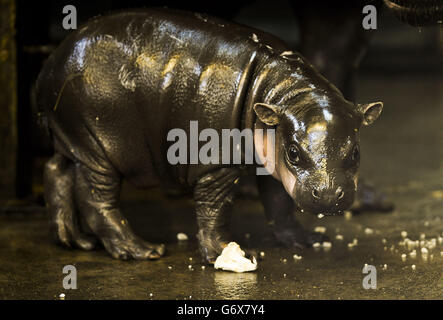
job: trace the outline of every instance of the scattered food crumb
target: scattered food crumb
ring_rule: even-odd
[[[326,231],[326,227],[322,226],[319,226],[315,227],[314,231],[320,233],[325,233]]]
[[[382,268],[383,270],[387,270],[388,267],[387,264],[384,264]]]
[[[321,213],[316,216],[320,219],[322,219],[324,216],[324,214],[321,214]]]
[[[345,211],[344,214],[344,216],[346,220],[350,220],[352,217],[352,212],[350,211]]]
[[[188,236],[184,233],[178,233],[177,235],[177,239],[180,241],[184,241],[188,240]]]
[[[365,228],[365,234],[370,235],[372,235],[374,232],[374,230],[370,228]]]
[[[343,240],[343,235],[339,234],[337,234],[335,238],[337,239],[335,240]]]
[[[265,252],[261,251],[260,253],[260,257],[263,258],[265,257]]]
[[[402,231],[401,234],[402,238],[406,238],[408,234],[406,231]]]
[[[382,240],[383,245],[384,244],[388,243],[387,242],[387,241],[384,237]]]
[[[412,270],[416,270],[416,266],[414,265],[411,266]]]
[[[294,260],[301,260],[302,258],[303,257],[296,254],[294,254],[293,257]],[[443,256],[443,251],[442,254]]]
[[[401,257],[402,261],[405,262],[407,257],[406,254],[402,254]]]
[[[332,247],[332,243],[330,242],[323,242],[323,248],[331,248]]]
[[[60,299],[63,300],[65,299],[65,294],[63,293],[62,292],[59,296]]]

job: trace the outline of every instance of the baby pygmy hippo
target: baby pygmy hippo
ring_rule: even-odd
[[[275,234],[280,241],[290,246],[308,246],[322,241],[322,234],[307,232],[292,216],[295,208],[316,214],[338,214],[350,207],[355,198],[360,155],[359,148],[359,129],[374,122],[382,111],[382,103],[355,104],[345,100],[340,92],[299,55],[289,52],[279,39],[258,30],[202,15],[164,9],[146,9],[121,12],[95,18],[68,36],[49,58],[39,76],[37,83],[38,105],[45,111],[56,154],[46,163],[44,178],[46,199],[56,237],[61,244],[91,250],[97,238],[113,258],[124,259],[157,259],[165,253],[164,245],[148,243],[133,233],[119,206],[119,195],[122,178],[139,187],[166,186],[187,186],[192,187],[198,226],[198,238],[204,261],[212,263],[231,240],[227,226],[237,184],[244,168],[255,164],[227,164],[216,161],[208,163],[169,163],[167,155],[172,142],[168,140],[168,133],[177,128],[189,133],[192,121],[198,121],[199,129],[211,128],[219,133],[224,129],[275,129],[275,143],[270,146],[254,135],[254,148],[262,154],[275,154],[270,174],[258,175],[259,192],[268,218],[274,221]],[[92,238],[79,227],[78,220],[84,220],[92,233]]]

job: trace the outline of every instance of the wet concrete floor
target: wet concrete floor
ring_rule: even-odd
[[[397,205],[393,213],[367,213],[350,217],[318,217],[299,214],[300,220],[310,229],[320,226],[326,227],[326,234],[331,238],[332,248],[328,251],[321,249],[292,250],[278,247],[265,221],[262,206],[256,199],[237,199],[233,216],[232,228],[236,241],[242,245],[266,253],[256,272],[239,274],[214,270],[211,266],[202,269],[195,236],[196,224],[190,198],[182,197],[172,200],[151,191],[143,192],[144,200],[140,201],[141,192],[125,187],[123,206],[128,219],[137,233],[149,241],[167,243],[167,256],[157,261],[117,261],[110,258],[103,249],[90,252],[64,249],[53,244],[48,234],[47,218],[44,212],[6,214],[0,215],[0,299],[58,299],[63,292],[68,299],[345,299],[443,299],[443,168],[443,79],[434,77],[400,75],[383,78],[368,75],[359,79],[358,102],[381,100],[386,104],[381,118],[373,127],[362,129],[362,176],[379,186]],[[62,267],[69,264],[75,265],[78,273],[78,290],[64,290]],[[377,288],[368,290],[362,287],[364,264],[376,266],[377,272]],[[421,245],[431,248],[425,261],[419,245],[414,259],[400,234],[406,230],[408,239],[422,241]],[[178,232],[189,234],[189,241],[180,244],[175,237]],[[301,260],[292,259],[295,253],[302,256]],[[359,240],[356,246],[348,247],[355,239]]]

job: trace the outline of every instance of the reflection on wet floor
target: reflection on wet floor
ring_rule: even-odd
[[[135,231],[147,240],[167,243],[167,255],[158,261],[126,262],[113,260],[102,250],[87,252],[63,249],[53,244],[49,238],[47,220],[43,213],[0,215],[0,230],[0,299],[59,299],[60,294],[65,294],[65,299],[301,299],[443,299],[443,79],[405,75],[394,77],[366,77],[359,80],[358,103],[381,99],[386,104],[379,122],[362,130],[362,175],[382,189],[397,204],[394,213],[366,213],[361,215],[319,218],[305,214],[298,214],[301,222],[312,230],[319,227],[330,238],[331,246],[300,250],[281,248],[275,243],[259,202],[253,199],[238,199],[233,215],[232,228],[235,239],[243,248],[251,248],[264,253],[256,272],[238,274],[215,270],[210,266],[202,268],[195,236],[196,226],[191,199],[184,197],[165,199],[152,192],[146,193],[146,201],[141,202],[133,189],[127,188],[124,198],[124,210]],[[62,289],[62,267],[68,264],[76,265],[78,272],[78,290],[67,290]],[[364,289],[362,285],[364,264],[375,266],[377,271],[377,289]],[[179,232],[187,233],[189,240],[178,242],[176,237]]]

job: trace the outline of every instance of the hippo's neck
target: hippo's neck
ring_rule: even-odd
[[[248,128],[253,129],[256,121],[256,117],[253,109],[254,103],[265,103],[284,107],[298,105],[300,108],[307,107],[312,100],[312,96],[334,95],[343,97],[342,95],[335,86],[334,86],[315,70],[313,66],[298,54],[294,53],[289,55],[280,54],[264,55],[258,60],[251,82],[249,91],[245,101],[243,117],[243,128]]]

